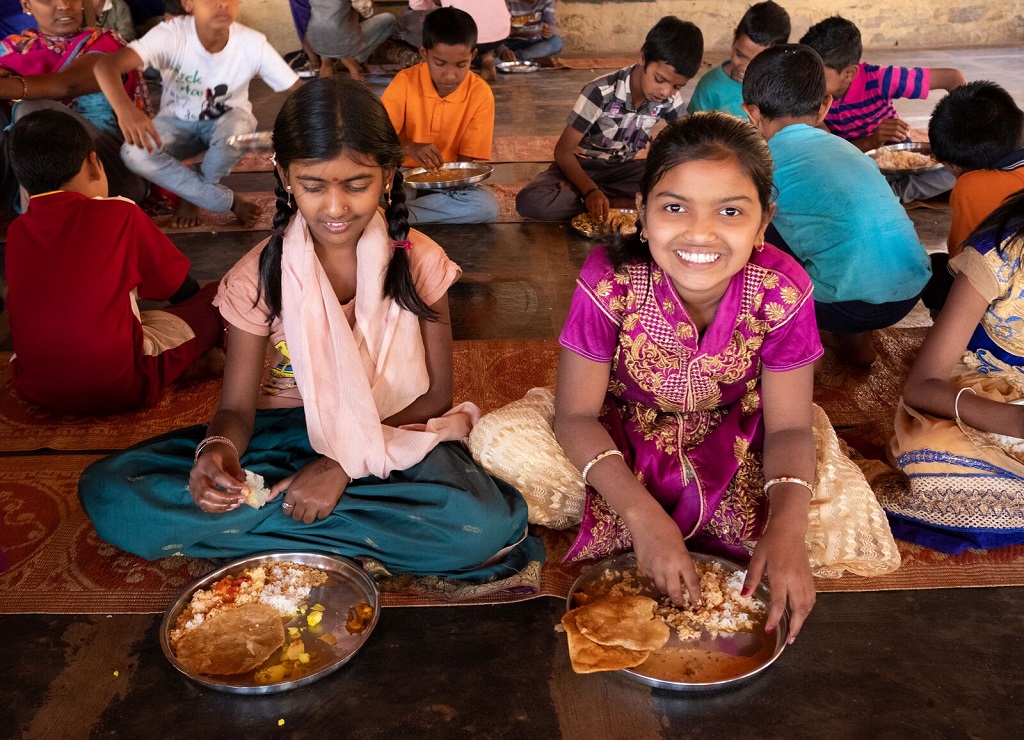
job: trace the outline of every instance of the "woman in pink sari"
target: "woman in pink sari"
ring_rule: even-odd
[[[652,145],[637,201],[639,234],[592,252],[584,264],[563,333],[555,411],[555,432],[559,443],[589,486],[580,533],[568,557],[594,557],[633,546],[640,566],[675,603],[700,602],[701,590],[687,547],[751,561],[742,592],[749,593],[766,571],[773,595],[765,630],[773,630],[789,602],[791,642],[814,604],[814,587],[805,542],[816,468],[812,421],[813,362],[822,355],[807,273],[790,257],[763,240],[773,212],[771,156],[761,135],[745,121],[719,112],[702,112],[667,127]]]
[[[93,68],[98,55],[115,52],[126,44],[115,31],[83,27],[84,15],[82,0],[22,0],[25,11],[35,17],[38,27],[0,39],[0,100],[12,102],[7,123],[40,108],[57,108],[77,118],[86,128],[95,142],[108,179],[111,195],[120,195],[139,202],[146,196],[146,182],[125,167],[120,156],[120,147],[123,141],[116,119],[93,74]],[[133,71],[125,80],[125,88],[139,107],[148,110],[148,101],[141,75]],[[17,186],[3,161],[3,206],[12,203],[7,196]]]

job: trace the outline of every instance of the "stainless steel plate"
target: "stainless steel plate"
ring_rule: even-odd
[[[905,151],[918,153],[931,156],[931,149],[930,144],[922,142],[904,142],[888,145],[871,150],[865,153],[877,161],[878,156],[886,152],[896,152]],[[879,166],[881,173],[888,175],[901,175],[916,174],[940,169],[944,166],[937,162],[925,167],[907,168],[891,168]]]
[[[634,209],[621,209],[613,208],[609,210],[609,216],[602,225],[598,226],[591,225],[589,214],[580,214],[574,217],[571,222],[572,227],[580,233],[589,238],[608,237],[615,229],[609,228],[612,223],[612,218],[616,216],[633,216],[634,224],[638,212]],[[623,234],[633,233],[624,229]]]
[[[742,632],[714,637],[705,633],[698,639],[681,642],[674,628],[668,643],[648,659],[678,662],[681,670],[685,661],[693,660],[696,654],[688,651],[706,651],[714,654],[735,657],[726,659],[735,664],[735,674],[723,679],[703,681],[689,680],[680,673],[680,679],[667,680],[661,672],[654,676],[652,667],[645,668],[646,662],[634,668],[616,671],[625,678],[657,688],[687,692],[701,692],[733,687],[751,679],[762,672],[779,657],[786,645],[789,623],[786,612],[774,634],[765,634],[761,625],[755,632]],[[626,553],[602,561],[581,575],[572,586],[567,598],[567,611],[576,607],[575,594],[582,593],[592,598],[603,595],[628,572],[636,583],[644,583],[648,595],[656,599],[660,596],[654,584],[640,571],[634,553]],[[741,570],[738,565],[719,557],[694,553],[690,554],[696,560],[719,563],[729,574]],[[766,584],[760,584],[753,594],[767,605],[771,600]]]
[[[252,133],[231,135],[226,140],[229,146],[241,149],[264,149],[268,150],[273,149],[272,131],[261,131]]]
[[[453,162],[444,164],[439,169],[449,171],[453,179],[437,179],[434,175],[438,169],[430,169],[421,167],[408,170],[403,173],[406,183],[418,190],[443,190],[464,187],[475,184],[487,179],[493,172],[493,166],[480,162]]]
[[[525,60],[527,61],[503,61],[496,64],[497,71],[508,74],[517,74],[538,72],[541,68],[536,62]]]
[[[349,661],[369,637],[378,621],[380,604],[379,593],[372,578],[354,563],[341,557],[318,553],[299,553],[290,552],[258,555],[233,562],[220,568],[191,584],[165,613],[160,629],[160,641],[163,652],[172,665],[188,677],[212,689],[239,694],[268,694],[290,690],[316,681],[333,672]],[[170,646],[169,636],[179,614],[186,608],[195,592],[208,587],[225,576],[236,574],[265,562],[293,562],[317,568],[328,574],[327,585],[313,589],[307,601],[308,605],[324,605],[323,617],[315,638],[307,627],[305,615],[300,615],[286,622],[284,627],[302,627],[302,637],[311,656],[309,672],[298,678],[290,678],[274,683],[259,683],[255,677],[256,671],[236,676],[211,676],[191,673],[177,661]],[[349,610],[361,601],[373,607],[372,618],[361,633],[351,635],[345,626]],[[337,642],[332,646],[318,638],[328,633],[333,634]],[[280,662],[278,652],[263,665],[271,666]]]

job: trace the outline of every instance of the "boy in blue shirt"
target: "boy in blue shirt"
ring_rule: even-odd
[[[929,260],[908,216],[874,162],[852,144],[819,128],[833,100],[826,92],[824,64],[816,52],[801,44],[785,44],[768,49],[749,64],[743,84],[744,108],[753,124],[765,135],[775,163],[774,180],[778,195],[769,241],[788,250],[801,262],[814,283],[815,309],[819,328],[836,334],[838,354],[852,364],[866,367],[875,360],[872,331],[893,325],[911,312],[930,276]]]
[[[743,109],[742,82],[749,62],[768,47],[788,42],[791,30],[790,18],[786,10],[771,0],[767,0],[753,5],[746,11],[735,30],[730,57],[723,64],[712,69],[700,78],[688,105],[688,113],[704,110],[720,110],[742,118],[748,117]]]

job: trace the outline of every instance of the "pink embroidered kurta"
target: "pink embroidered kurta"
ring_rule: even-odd
[[[814,316],[811,281],[795,260],[768,244],[753,253],[745,268],[732,278],[714,318],[700,336],[670,278],[654,263],[632,262],[615,272],[603,248],[596,249],[584,263],[560,345],[590,360],[611,364],[610,383],[600,419],[638,478],[667,511],[693,545],[744,559],[763,529],[767,509],[762,470],[763,427],[761,389],[762,368],[781,373],[810,364],[823,354]],[[593,489],[587,488],[587,503],[579,535],[566,560],[599,557],[631,546],[631,537],[620,519]]]

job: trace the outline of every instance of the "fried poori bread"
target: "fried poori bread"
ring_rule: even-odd
[[[670,627],[659,617],[655,616],[656,601],[647,597],[638,595],[606,596],[576,609],[576,625],[579,631],[591,641],[607,646],[617,646],[636,651],[651,651],[659,649],[666,644],[670,636]]]
[[[617,670],[636,667],[645,661],[650,655],[650,651],[636,651],[616,646],[605,646],[592,641],[582,634],[577,627],[576,615],[581,609],[576,609],[566,613],[561,620],[568,638],[568,647],[572,666],[574,671],[581,674]]]
[[[189,671],[196,674],[219,675],[239,675],[254,669],[266,661],[286,641],[283,621],[274,607],[260,603],[246,603],[215,611],[207,616],[204,621],[184,634],[174,647],[175,657]]]

